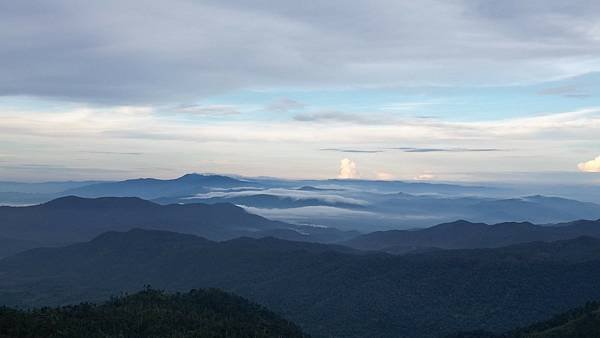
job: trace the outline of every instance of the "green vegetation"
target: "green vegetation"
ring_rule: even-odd
[[[557,316],[547,321],[533,325],[527,328],[513,332],[512,336],[520,338],[577,338],[600,337],[600,302],[590,302],[584,306],[567,312]]]
[[[0,308],[0,337],[172,337],[184,338],[189,337],[306,337],[296,325],[279,317],[265,308],[250,302],[240,297],[214,289],[194,290],[188,293],[169,294],[149,288],[141,292],[127,296],[115,298],[100,305],[85,303],[78,305],[53,308],[43,308],[27,311],[8,308]]]
[[[517,329],[507,333],[496,335],[492,333],[483,331],[478,331],[458,333],[447,337],[450,338],[593,338],[600,337],[600,302],[589,302],[585,306],[574,309],[556,316],[549,320],[538,323],[521,329]]]
[[[99,302],[121,292],[134,292],[146,284],[170,291],[185,291],[195,288],[217,288],[232,292],[264,306],[299,325],[305,332],[318,337],[438,337],[455,332],[480,329],[498,333],[529,325],[583,304],[591,299],[600,299],[600,239],[586,238],[550,243],[531,243],[495,249],[447,250],[401,256],[380,253],[368,254],[344,253],[336,246],[284,241],[271,238],[259,239],[243,238],[217,243],[194,236],[160,231],[134,230],[125,233],[111,232],[98,237],[93,241],[60,248],[36,249],[0,260],[0,304],[22,307],[56,306],[87,301]]]

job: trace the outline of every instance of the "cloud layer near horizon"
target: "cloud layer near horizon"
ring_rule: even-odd
[[[267,175],[293,177],[335,177],[340,158],[319,150],[325,143],[340,149],[386,149],[402,144],[412,144],[415,148],[472,149],[502,148],[509,151],[457,152],[404,152],[400,151],[353,153],[353,160],[342,166],[344,178],[358,177],[356,167],[360,167],[363,178],[375,178],[380,171],[401,179],[412,178],[425,172],[441,179],[476,179],[477,173],[530,171],[536,173],[544,171],[572,171],[582,155],[595,156],[600,132],[600,109],[592,109],[522,118],[513,118],[493,121],[455,122],[426,119],[407,119],[366,126],[356,123],[308,123],[293,121],[276,121],[268,123],[249,121],[227,121],[195,123],[163,116],[142,107],[120,107],[116,108],[77,108],[61,111],[3,111],[0,130],[0,159],[13,166],[28,164],[53,165],[65,168],[103,168],[123,177],[123,170],[132,172],[134,177],[141,175],[167,177],[187,171],[229,172],[253,176]],[[30,168],[30,176],[40,174]]]

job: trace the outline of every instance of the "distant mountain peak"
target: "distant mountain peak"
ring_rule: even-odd
[[[212,174],[188,173],[178,178],[173,180],[174,181],[187,183],[209,185],[207,186],[218,184],[227,184],[229,185],[234,184],[238,184],[245,181],[234,178],[228,176]]]
[[[137,228],[135,228],[122,232],[118,231],[110,231],[103,233],[92,239],[89,243],[97,244],[114,243],[120,243],[126,246],[130,246],[134,244],[138,245],[149,246],[156,245],[156,243],[162,243],[166,246],[170,242],[190,243],[200,245],[212,244],[216,243],[199,236],[162,230],[153,230]]]
[[[113,208],[116,207],[126,208],[137,207],[135,208],[158,206],[155,203],[135,197],[110,197],[90,198],[86,198],[71,195],[69,196],[61,197],[40,205],[42,206],[56,208],[73,208],[96,207],[100,208],[107,207]]]
[[[473,227],[489,227],[489,225],[485,223],[477,223],[462,219],[457,220],[452,222],[442,223],[432,227],[433,228],[447,228],[466,227],[464,226]]]
[[[193,179],[204,178],[211,175],[207,175],[198,173],[187,173],[189,174],[185,174],[175,179],[178,180],[188,180]]]

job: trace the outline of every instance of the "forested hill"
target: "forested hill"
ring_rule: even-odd
[[[495,334],[484,331],[478,331],[459,333],[446,337],[449,338],[589,338],[600,337],[600,302],[590,302],[585,305],[558,315],[549,320],[532,325],[525,328],[519,329],[503,334]]]
[[[497,333],[532,324],[600,297],[600,239],[584,237],[572,240],[547,243],[539,242],[494,249],[460,250],[444,250],[400,256],[379,253],[357,254],[332,245],[284,241],[272,238],[256,239],[244,238],[216,243],[191,235],[159,231],[133,230],[125,233],[113,232],[104,234],[89,242],[58,248],[35,249],[0,260],[0,304],[12,306],[35,306],[71,304],[83,301],[99,301],[123,291],[135,292],[142,285],[149,284],[170,291],[186,291],[190,289],[214,287],[233,292],[265,306],[302,327],[305,332],[318,337],[438,337],[455,332],[481,329]]]
[[[559,315],[551,319],[514,332],[513,331],[512,336],[520,338],[569,338],[592,337],[600,337],[600,302],[590,302],[584,306]]]
[[[241,297],[214,289],[196,290],[183,294],[167,294],[160,291],[149,289],[129,296],[115,298],[100,305],[85,303],[79,305],[54,308],[44,308],[28,311],[0,307],[0,337],[85,337],[89,338],[102,337],[285,337],[306,337],[296,325],[281,318],[265,308],[250,302]]]

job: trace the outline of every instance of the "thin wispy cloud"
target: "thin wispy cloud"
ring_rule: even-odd
[[[368,114],[351,113],[339,111],[318,111],[316,112],[310,112],[300,113],[294,116],[294,120],[301,122],[335,123],[370,124],[381,124],[386,118],[377,118]]]
[[[180,105],[175,107],[174,111],[180,113],[192,114],[197,116],[212,117],[228,116],[233,115],[237,115],[241,113],[238,108],[238,107],[230,105],[210,105],[190,104],[185,105]]]
[[[368,154],[379,153],[384,152],[384,150],[366,150],[356,149],[336,148],[323,148],[318,150],[323,151],[327,151],[343,153],[364,153]]]
[[[504,151],[503,149],[491,148],[428,148],[406,147],[399,147],[395,148],[389,148],[395,150],[400,150],[404,152],[411,153],[421,153],[442,152],[491,152]]]
[[[538,92],[539,95],[544,95],[559,96],[571,98],[587,98],[591,96],[591,94],[582,89],[581,89],[574,85],[569,85],[565,86],[553,87],[543,89]]]
[[[448,152],[454,152],[458,153],[463,152],[493,152],[506,151],[505,149],[491,148],[429,148],[421,147],[423,148],[415,147],[389,147],[391,148],[379,149],[363,149],[341,148],[322,148],[318,150],[323,151],[327,151],[345,153],[363,153],[367,154],[382,153],[386,151],[399,150],[403,152],[412,153],[425,153]]]
[[[105,151],[85,151],[85,153],[93,154],[112,155],[116,155],[135,156],[139,156],[145,154],[141,152],[125,152]]]
[[[298,110],[307,106],[303,103],[289,98],[281,98],[273,102],[272,102],[265,107],[265,110],[275,112],[286,112]]]

